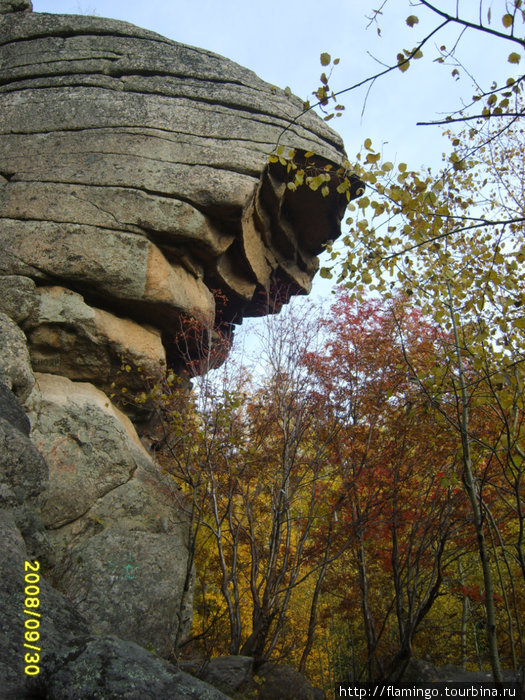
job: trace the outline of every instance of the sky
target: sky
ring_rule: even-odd
[[[254,71],[263,79],[282,88],[289,87],[299,97],[307,100],[318,86],[321,71],[320,54],[325,51],[341,60],[329,81],[333,90],[343,89],[381,70],[384,64],[392,64],[401,50],[410,50],[431,30],[439,24],[438,18],[413,0],[388,0],[378,23],[370,23],[371,9],[383,5],[381,0],[163,0],[33,0],[34,12],[90,14],[124,20],[184,43],[214,51]],[[417,126],[417,122],[440,118],[460,107],[463,99],[469,99],[475,91],[469,72],[486,89],[496,79],[501,85],[513,71],[506,58],[515,45],[469,30],[462,36],[458,51],[466,65],[458,81],[451,76],[453,67],[433,62],[440,44],[452,48],[458,37],[459,29],[440,34],[425,47],[423,59],[413,62],[405,73],[397,70],[376,81],[367,97],[365,89],[346,94],[341,100],[346,108],[343,116],[329,122],[343,137],[350,160],[356,155],[365,138],[371,138],[375,148],[382,151],[384,159],[397,163],[406,162],[412,169],[424,166],[440,167],[442,153],[448,146],[440,128]],[[461,12],[476,20],[480,1],[484,20],[491,8],[493,27],[501,29],[504,0],[435,0],[441,9],[453,11],[458,1]],[[329,295],[329,282],[316,278],[313,295]],[[421,21],[413,28],[408,28],[405,19],[414,13]]]

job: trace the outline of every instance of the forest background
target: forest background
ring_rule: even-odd
[[[522,621],[525,617],[523,392],[524,214],[521,72],[525,23],[521,2],[386,2],[380,5],[333,1],[329,9],[311,2],[262,5],[199,3],[192,9],[169,3],[104,3],[104,7],[78,7],[69,2],[34,2],[35,11],[90,12],[117,17],[229,56],[278,86],[288,83],[332,122],[345,139],[350,159],[336,172],[321,172],[280,147],[270,157],[289,169],[291,187],[308,186],[323,193],[324,177],[345,192],[349,174],[357,172],[367,184],[366,194],[351,207],[342,241],[327,252],[322,273],[326,285],[343,282],[332,307],[299,305],[260,324],[256,371],[240,349],[220,369],[195,382],[194,396],[178,391],[175,377],[150,390],[166,420],[163,453],[166,467],[186,493],[193,525],[188,576],[194,562],[198,570],[196,623],[190,640],[175,640],[174,652],[240,653],[289,661],[326,686],[344,677],[373,681],[398,678],[412,656],[489,668],[498,680],[504,667],[517,669],[524,664]],[[182,340],[198,370],[216,366],[223,345],[209,349],[210,329],[192,328]],[[440,125],[415,126],[418,121],[444,122]],[[364,80],[363,86],[333,97]]]

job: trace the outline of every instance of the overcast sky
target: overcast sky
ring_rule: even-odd
[[[381,37],[376,25],[368,26],[371,8],[383,4],[379,0],[136,0],[33,0],[34,11],[42,12],[96,15],[124,20],[162,34],[174,40],[217,52],[253,70],[263,79],[282,88],[289,86],[295,94],[306,100],[318,86],[321,69],[319,57],[323,50],[341,59],[330,82],[333,89],[342,89],[380,70],[380,62],[391,64],[401,49],[410,49],[439,22],[435,15],[407,0],[390,0],[380,21]],[[375,82],[361,117],[366,91],[352,92],[341,98],[346,107],[345,115],[329,123],[343,136],[350,159],[356,154],[365,138],[370,137],[388,160],[408,163],[410,167],[431,166],[439,169],[442,151],[448,146],[438,127],[416,127],[417,120],[428,120],[447,114],[461,105],[461,98],[469,99],[475,90],[465,71],[458,82],[451,77],[452,68],[432,62],[437,55],[436,46],[444,44],[451,49],[458,36],[458,28],[428,43],[423,59],[415,61],[404,74],[398,70]],[[458,50],[467,67],[485,89],[495,79],[502,83],[512,72],[506,57],[515,46],[473,31],[464,34]],[[504,0],[484,0],[484,15],[491,5],[494,26],[500,30]],[[463,12],[477,12],[478,0],[459,0]],[[417,14],[421,21],[412,30],[405,24],[406,16]],[[439,6],[453,11],[457,0],[439,0]],[[320,283],[318,291],[327,287]]]

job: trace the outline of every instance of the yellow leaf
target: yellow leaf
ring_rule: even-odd
[[[509,56],[508,58],[508,62],[512,64],[517,64],[521,61],[521,56],[517,53],[516,52],[512,52]]]
[[[323,197],[327,197],[329,194],[329,187],[326,185],[322,187],[321,192],[321,193]]]
[[[406,22],[407,25],[412,28],[415,24],[419,23],[419,21],[418,17],[414,15],[409,15],[411,16],[407,17]]]
[[[403,72],[404,72],[408,69],[410,64],[409,62],[402,53],[398,53],[400,54],[397,54],[398,68]]]
[[[512,26],[514,20],[512,15],[510,14],[504,14],[502,18],[502,22],[505,28],[508,28]]]
[[[371,150],[372,142],[373,141],[369,138],[366,138],[364,142],[364,145],[365,149],[370,150]]]
[[[321,65],[325,66],[329,65],[331,61],[331,57],[329,53],[323,52],[320,56]]]

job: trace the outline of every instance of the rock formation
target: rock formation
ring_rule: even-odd
[[[187,573],[187,528],[181,496],[144,447],[135,428],[143,417],[131,410],[126,417],[108,398],[123,358],[152,377],[162,375],[167,366],[183,372],[185,363],[174,340],[178,330],[193,318],[211,329],[216,323],[239,324],[244,316],[266,313],[277,289],[282,303],[292,294],[308,292],[324,241],[337,238],[345,200],[331,183],[328,197],[309,190],[289,191],[285,167],[269,164],[268,155],[279,141],[300,155],[310,150],[318,167],[339,162],[343,152],[341,139],[311,112],[295,122],[303,104],[222,56],[180,44],[123,22],[91,17],[33,13],[30,0],[0,0],[0,424],[1,432],[0,513],[5,559],[0,590],[4,618],[10,629],[0,656],[0,676],[4,671],[15,697],[23,697],[23,658],[20,634],[23,559],[29,557],[41,560],[45,671],[37,680],[57,698],[94,697],[98,681],[83,676],[88,663],[96,674],[104,653],[110,658],[105,698],[126,691],[117,683],[123,662],[133,663],[145,688],[157,672],[157,697],[196,697],[172,692],[173,683],[186,684],[180,673],[132,644],[139,644],[167,657],[177,636],[189,631],[192,599]],[[202,685],[197,697],[223,697]],[[131,381],[130,392],[141,389]]]

